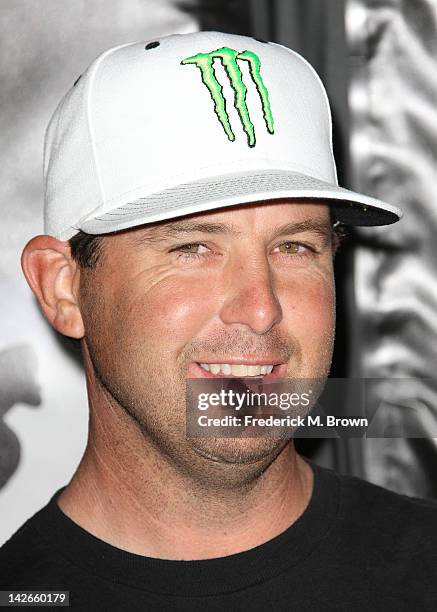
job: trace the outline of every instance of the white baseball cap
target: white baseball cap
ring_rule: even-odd
[[[52,118],[46,134],[44,162],[45,192],[45,232],[62,240],[68,240],[80,230],[92,234],[101,234],[139,225],[222,207],[285,198],[323,200],[332,205],[334,219],[349,225],[381,225],[393,223],[402,216],[399,209],[380,200],[338,187],[333,154],[331,116],[326,92],[316,72],[300,55],[280,45],[242,36],[212,32],[199,32],[128,44],[108,50],[95,60],[61,101]]]

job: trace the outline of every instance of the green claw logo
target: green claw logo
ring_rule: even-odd
[[[226,108],[226,103],[223,93],[223,88],[217,80],[214,69],[214,59],[218,58],[224,67],[234,93],[234,105],[238,113],[250,147],[256,144],[255,132],[246,103],[247,88],[242,77],[242,73],[237,60],[242,60],[248,62],[250,73],[260,98],[266,127],[270,134],[274,134],[274,123],[270,105],[268,91],[264,84],[260,71],[261,62],[256,54],[247,50],[240,53],[228,47],[223,47],[209,53],[200,53],[180,61],[182,65],[194,64],[200,69],[202,81],[209,91],[214,104],[214,110],[229,140],[233,142],[235,138]]]

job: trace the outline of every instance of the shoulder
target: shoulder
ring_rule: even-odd
[[[340,481],[343,497],[346,502],[361,508],[364,504],[368,509],[377,508],[381,513],[381,517],[395,513],[400,518],[404,519],[408,517],[421,519],[430,521],[430,525],[435,526],[435,522],[437,518],[437,500],[412,497],[394,492],[382,487],[353,476],[338,475]]]
[[[386,556],[392,560],[408,557],[412,560],[437,560],[437,500],[415,498],[399,494],[352,476],[338,476],[340,483],[340,492],[339,523],[345,534],[350,536],[353,534],[361,538],[365,547],[373,547],[375,551],[385,551]]]
[[[49,589],[62,587],[64,571],[68,563],[52,545],[42,537],[37,527],[40,522],[46,520],[46,508],[43,508],[20,527],[0,549],[0,589],[11,589],[16,590],[24,588],[30,590],[34,587],[39,590],[45,586]]]

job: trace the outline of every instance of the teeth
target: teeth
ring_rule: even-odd
[[[272,372],[274,365],[256,365],[234,364],[212,364],[200,363],[199,365],[205,370],[217,375],[221,373],[226,376],[236,376],[243,377],[258,376],[268,374]]]

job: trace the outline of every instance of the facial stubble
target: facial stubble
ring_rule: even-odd
[[[82,348],[88,353],[94,377],[113,410],[122,412],[128,416],[144,446],[144,453],[152,453],[171,468],[208,487],[226,487],[250,482],[264,472],[289,442],[292,434],[285,434],[281,437],[188,438],[186,434],[186,378],[188,365],[201,354],[279,354],[284,362],[293,359],[296,364],[302,361],[302,348],[296,338],[283,338],[275,328],[263,336],[250,337],[239,330],[219,333],[205,339],[191,341],[177,356],[141,338],[126,324],[122,313],[104,301],[102,290],[96,290],[96,274],[90,283],[84,282],[81,288],[84,321],[87,332]],[[333,335],[322,339],[321,362],[324,372],[331,359]],[[118,436],[130,435],[128,430],[116,432]]]

